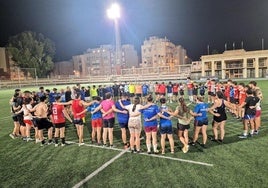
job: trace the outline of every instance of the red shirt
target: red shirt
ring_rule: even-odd
[[[193,82],[192,81],[188,81],[187,84],[187,88],[188,90],[192,90],[194,86]]]
[[[234,86],[234,98],[237,99],[239,98],[239,93],[238,86]]]
[[[165,84],[161,84],[159,87],[159,93],[163,94],[166,93],[166,88]]]
[[[64,107],[65,106],[61,105],[53,104],[52,111],[52,113],[53,123],[57,124],[59,123],[63,123],[65,122],[65,118],[63,113]]]
[[[178,86],[179,88],[178,84],[174,84],[173,87],[173,92],[178,92]]]
[[[80,101],[82,100],[79,99],[74,99],[72,103],[72,109],[73,115],[75,119],[83,119],[81,118],[85,117],[85,113],[84,113],[80,115],[76,115],[79,113],[83,111],[84,111],[84,109],[83,105],[80,105]]]

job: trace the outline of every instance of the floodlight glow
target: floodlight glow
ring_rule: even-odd
[[[108,18],[112,19],[116,19],[120,18],[120,7],[117,3],[113,3],[115,4],[112,4],[110,8],[107,10],[107,14]]]

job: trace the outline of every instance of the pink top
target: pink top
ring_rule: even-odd
[[[112,109],[113,104],[114,106],[114,101],[109,99],[107,99],[101,102],[102,109],[106,112],[110,110],[111,109]],[[110,119],[115,117],[114,112],[113,112],[111,113],[110,113],[103,117],[103,119]]]

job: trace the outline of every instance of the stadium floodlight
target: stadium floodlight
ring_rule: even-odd
[[[120,17],[120,7],[117,3],[113,3],[109,9],[107,10],[107,14],[108,18],[113,20],[114,21],[115,33],[115,37],[116,43],[115,48],[116,46],[115,53],[116,54],[115,57],[116,57],[115,62],[116,74],[120,74],[121,68],[121,49],[120,34],[118,20]]]

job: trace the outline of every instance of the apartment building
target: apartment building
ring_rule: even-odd
[[[174,67],[178,65],[184,65],[185,63],[186,51],[183,47],[179,45],[177,46],[171,42],[165,37],[166,38],[160,38],[155,36],[151,36],[147,41],[146,39],[141,47],[142,63],[142,67],[152,67],[165,66]]]
[[[120,73],[122,68],[126,68],[136,66],[138,65],[138,58],[136,50],[135,50],[133,45],[122,45],[121,50],[122,55],[121,59],[121,63],[119,66],[115,64],[115,50],[114,46],[110,45],[103,45],[98,48],[90,49],[89,49],[83,54],[81,55],[73,56],[74,68],[74,70],[79,72],[81,76],[87,76],[94,75],[92,76],[101,75],[107,75],[116,74]]]

